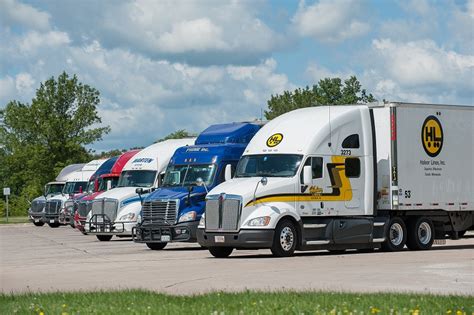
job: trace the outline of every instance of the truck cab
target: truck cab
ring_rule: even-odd
[[[99,186],[100,180],[101,175],[109,173],[112,168],[118,157],[113,157],[106,160],[95,172],[90,178],[86,188],[83,192],[78,194],[70,195],[70,199],[66,200],[64,208],[61,210],[59,218],[59,223],[64,225],[68,224],[74,228],[74,214],[77,209],[78,202],[87,196],[93,193],[98,190]]]
[[[206,198],[206,213],[200,224],[197,236],[200,244],[208,248],[214,256],[224,257],[230,254],[233,248],[270,248],[275,255],[283,256],[297,249],[308,249],[315,245],[350,242],[368,241],[373,222],[369,220],[346,220],[347,217],[372,215],[374,211],[373,196],[374,191],[373,182],[374,161],[369,108],[360,106],[306,108],[293,111],[268,122],[251,140],[237,166],[234,178],[219,185],[210,191]],[[346,230],[356,230],[360,232],[350,240],[351,236]],[[335,231],[335,224],[344,226]]]
[[[74,195],[85,193],[90,178],[95,172],[107,159],[100,159],[91,161],[83,166],[81,170],[70,173],[61,194],[54,197],[48,200],[45,205],[44,215],[43,219],[50,227],[55,228],[60,226],[61,224],[59,220],[61,212],[65,210],[65,205],[67,200],[74,197]]]
[[[85,223],[85,233],[95,235],[101,241],[108,241],[115,235],[119,237],[130,237],[132,234],[132,229],[136,224],[141,207],[141,200],[149,193],[161,185],[166,167],[175,150],[180,147],[194,144],[195,138],[187,138],[185,139],[173,139],[153,144],[142,150],[127,162],[122,171],[116,188],[112,189],[101,194],[94,199],[91,206],[91,209],[87,215]]]
[[[200,219],[205,209],[205,198],[208,191],[224,181],[226,166],[235,169],[237,163],[250,140],[260,128],[260,124],[254,123],[231,123],[210,126],[201,133],[193,146],[182,147],[176,150],[166,170],[162,186],[144,199],[141,211],[140,223],[134,230],[134,242],[145,243],[149,248],[154,250],[163,249],[168,242],[196,242],[196,230]]]
[[[102,172],[98,174],[97,178],[94,182],[93,192],[90,193],[79,200],[77,202],[74,215],[74,227],[84,233],[84,226],[87,214],[88,214],[92,206],[92,201],[102,193],[106,191],[114,188],[118,185],[118,181],[122,170],[125,165],[131,158],[137,154],[140,150],[132,150],[124,153],[115,159],[112,167],[107,171]]]

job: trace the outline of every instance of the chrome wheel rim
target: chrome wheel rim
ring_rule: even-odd
[[[292,229],[289,227],[284,227],[281,232],[280,235],[280,242],[281,246],[284,251],[288,251],[291,250],[292,247],[294,242],[294,235]]]
[[[403,230],[402,226],[398,223],[395,223],[391,225],[389,232],[389,237],[390,241],[393,245],[398,246],[402,243],[403,239]]]
[[[423,222],[419,225],[418,229],[417,234],[418,232],[418,238],[421,244],[426,245],[431,241],[432,235],[431,227],[427,222]]]

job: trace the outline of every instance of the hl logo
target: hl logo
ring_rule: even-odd
[[[274,147],[281,143],[281,142],[283,139],[283,135],[280,133],[276,133],[269,137],[266,143],[268,147]]]
[[[444,136],[442,127],[440,121],[434,116],[430,116],[425,119],[422,128],[422,144],[425,151],[430,157],[436,157],[440,152],[442,148]]]

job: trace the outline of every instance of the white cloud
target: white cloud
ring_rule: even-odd
[[[35,81],[29,73],[20,73],[16,76],[15,85],[16,88],[19,93],[30,92],[33,88],[34,83],[35,85]]]
[[[5,54],[8,63],[13,58],[21,70],[17,76],[3,78],[0,93],[0,104],[12,99],[19,99],[23,92],[30,97],[21,101],[29,102],[38,84],[53,75],[57,76],[64,70],[71,74],[76,72],[80,81],[100,90],[102,102],[99,111],[104,123],[112,127],[112,132],[104,138],[104,141],[94,146],[98,149],[124,148],[147,145],[153,141],[175,130],[184,128],[197,133],[213,123],[248,120],[260,117],[261,109],[266,109],[266,102],[271,95],[293,87],[286,76],[278,73],[276,61],[269,58],[254,66],[196,66],[163,60],[155,60],[124,49],[105,49],[98,40],[85,46],[77,47],[66,41],[60,41],[52,50],[46,40],[27,55],[19,54]],[[15,49],[21,47],[16,44]]]
[[[474,56],[459,53],[439,46],[432,40],[424,40],[405,42],[397,42],[390,39],[381,39],[372,41],[372,51],[368,53],[368,59],[366,63],[366,69],[360,79],[377,98],[382,99],[416,102],[455,103],[472,104],[474,92]]]
[[[295,15],[292,19],[293,26],[299,35],[305,37],[312,37],[317,40],[331,42],[342,41],[351,38],[357,37],[366,34],[370,28],[369,24],[364,22],[359,17],[361,14],[361,2],[351,0],[339,1],[322,0],[311,5],[306,5],[305,1],[300,2],[298,9]]]
[[[161,48],[164,51],[174,53],[180,53],[188,51],[198,51],[202,52],[208,50],[228,50],[229,47],[222,38],[222,29],[207,18],[201,18],[189,21],[185,21],[172,25],[172,28],[170,32],[165,32],[157,39],[157,46]]]
[[[51,49],[65,44],[69,44],[71,41],[67,33],[58,31],[50,31],[42,33],[35,31],[31,31],[21,37],[17,39],[17,43],[20,53],[26,54],[33,55],[37,49],[44,49],[46,48]]]
[[[88,6],[77,3],[72,10],[69,4],[59,2],[49,8],[53,11],[53,19],[56,25],[68,33],[75,42],[83,42],[89,39],[98,39],[106,49],[120,48],[131,49],[155,60],[164,59],[198,65],[206,65],[213,64],[222,65],[230,63],[235,64],[254,64],[268,57],[275,48],[282,45],[283,37],[268,27],[260,18],[261,12],[257,9],[262,6],[259,1],[246,2],[234,1],[162,1],[142,0],[132,1],[128,0],[120,2],[101,2],[96,6]]]
[[[11,24],[18,24],[30,28],[40,30],[48,30],[50,26],[49,22],[50,16],[48,13],[41,11],[29,5],[24,4],[19,2],[15,0],[0,0],[0,22],[10,28]]]
[[[382,59],[388,74],[402,84],[408,86],[423,86],[433,84],[437,84],[450,85],[454,87],[457,85],[468,86],[472,84],[474,72],[474,56],[470,55],[462,55],[453,51],[446,50],[436,45],[433,41],[429,40],[400,43],[395,42],[389,39],[373,40],[373,47],[377,55]]]

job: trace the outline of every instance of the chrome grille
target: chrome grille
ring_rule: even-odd
[[[232,232],[238,230],[241,211],[241,203],[240,199],[236,196],[229,197],[229,196],[224,197],[220,197],[215,198],[211,198],[206,201],[205,221],[206,230],[211,231],[217,231]]]
[[[99,200],[94,200],[91,207],[92,215],[97,215],[101,217],[106,217],[109,221],[114,222],[116,218],[118,207],[118,200],[114,199],[97,199]]]
[[[88,202],[84,201],[78,203],[77,208],[78,214],[82,217],[86,217],[89,212],[92,208],[92,202]]]
[[[231,199],[227,199],[224,201],[224,205],[223,207],[221,224],[222,224],[221,228],[224,230],[234,231],[238,229],[238,221],[240,213],[240,202],[239,200]]]
[[[36,200],[31,203],[31,212],[33,213],[37,213],[42,212],[45,206],[46,201],[44,200]]]
[[[179,206],[179,201],[175,199],[169,200],[163,200],[147,201],[143,203],[142,210],[142,219],[148,221],[148,223],[159,223],[172,225],[176,224],[177,220],[177,214]]]
[[[61,201],[59,200],[50,200],[46,202],[45,207],[45,212],[48,214],[59,214],[59,212],[61,205]]]
[[[64,206],[66,210],[69,214],[74,214],[75,208],[75,201],[73,200],[68,200],[65,202],[65,206]]]
[[[207,200],[206,204],[205,215],[205,225],[206,229],[211,230],[217,230],[219,227],[219,201],[216,199],[209,199],[211,200]]]

